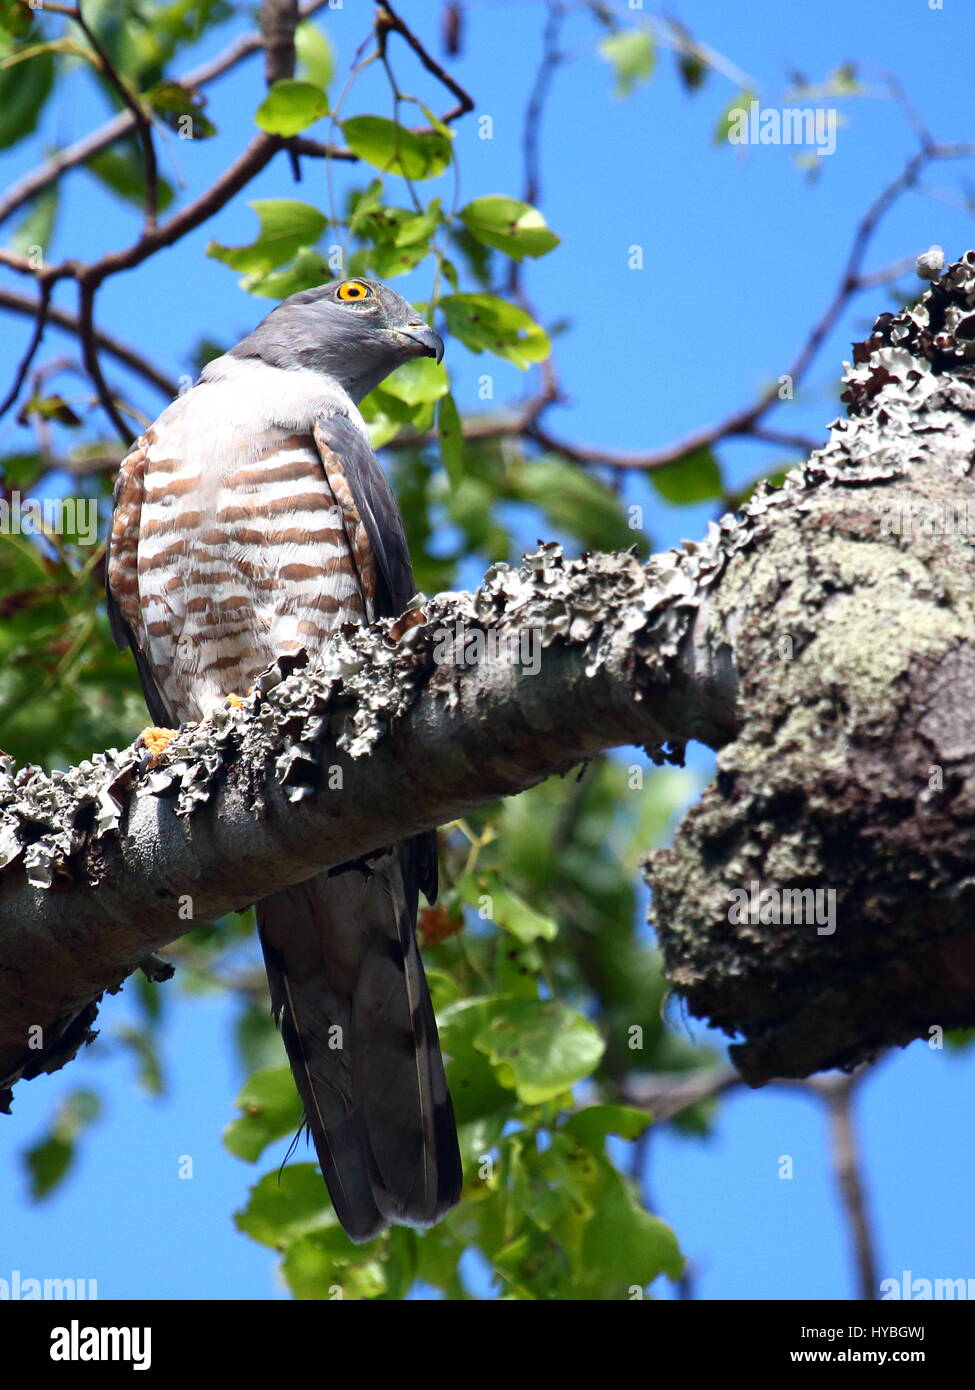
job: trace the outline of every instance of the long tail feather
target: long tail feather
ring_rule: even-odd
[[[460,1198],[461,1170],[455,1127],[430,997],[415,937],[417,894],[413,847],[406,843],[368,865],[322,875],[263,900],[256,909],[273,1003],[313,1141],[339,1220],[353,1241],[368,1240],[391,1222],[425,1226],[439,1219]]]

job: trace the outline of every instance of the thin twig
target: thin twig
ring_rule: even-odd
[[[389,0],[380,0],[378,23],[401,36],[417,56],[423,67],[443,85],[457,99],[457,106],[439,118],[443,124],[448,124],[475,109],[473,99],[456,81],[427,51],[421,42],[395,11]]]
[[[524,201],[534,206],[541,199],[541,174],[539,152],[539,138],[544,107],[555,71],[564,58],[558,46],[564,15],[562,3],[553,3],[549,10],[542,38],[543,54],[525,110],[522,143],[524,178]]]
[[[82,164],[129,133],[135,124],[131,110],[119,113],[97,129],[52,156],[9,188],[0,202],[0,224],[56,180],[67,170]],[[175,79],[176,83],[192,92],[204,87],[262,48],[262,37],[256,30],[238,38],[216,57]],[[300,8],[301,19],[308,19],[326,6],[330,0],[312,0]],[[350,150],[335,155],[340,158],[355,158]]]
[[[875,1301],[879,1292],[876,1250],[868,1216],[865,1186],[862,1176],[853,1119],[853,1096],[860,1080],[868,1069],[863,1068],[850,1075],[818,1078],[811,1084],[826,1102],[830,1119],[832,1164],[841,1204],[845,1214],[856,1268],[860,1301]]]
[[[282,138],[261,132],[210,187],[163,224],[145,232],[129,247],[107,255],[78,272],[77,277],[96,278],[99,283],[109,276],[138,265],[163,247],[171,245],[205,221],[222,208],[265,167],[284,144]]]
[[[793,389],[802,381],[823,343],[855,295],[886,280],[903,262],[868,275],[862,271],[863,262],[879,222],[903,193],[916,185],[919,175],[929,162],[975,157],[975,143],[931,144],[914,153],[896,178],[883,189],[857,224],[835,293],[810,332],[785,375],[791,378]],[[670,445],[644,453],[623,453],[592,446],[572,445],[552,435],[536,421],[524,433],[545,449],[561,453],[565,458],[583,464],[649,471],[672,464],[696,450],[711,448],[723,439],[736,436],[769,439],[765,427],[756,428],[779,399],[777,392],[768,390],[753,404],[704,429],[699,430]]]
[[[95,33],[84,18],[80,3],[70,6],[45,0],[44,9],[67,17],[81,28],[98,60],[104,74],[130,113],[137,130],[143,149],[146,185],[145,206],[145,226],[149,230],[155,226],[158,212],[158,174],[151,122],[143,106],[117,72],[109,55]]]
[[[82,278],[79,285],[79,332],[84,363],[94,385],[103,408],[122,439],[128,442],[133,436],[132,431],[119,412],[101,369],[93,320],[95,295],[97,283]]]
[[[562,3],[553,3],[549,8],[542,38],[542,58],[525,108],[522,137],[523,200],[534,208],[541,199],[541,174],[539,144],[544,109],[556,68],[562,61],[564,56],[559,49],[559,42],[564,16]],[[508,288],[511,295],[521,298],[521,263],[512,258],[508,268]],[[549,358],[547,364],[553,389],[553,394],[557,394],[554,370]]]
[[[178,394],[178,383],[148,361],[142,353],[99,329],[94,336],[99,351],[110,355],[157,388],[164,397],[171,398]],[[18,314],[37,318],[41,311],[41,301],[4,288],[0,288],[0,306]],[[48,322],[67,332],[80,337],[81,329],[78,319],[68,311],[52,305],[47,308],[46,315]]]
[[[48,318],[51,297],[54,287],[53,282],[42,278],[40,286],[40,297],[35,306],[35,322],[33,332],[10,389],[0,406],[0,419],[17,399],[42,339]]]

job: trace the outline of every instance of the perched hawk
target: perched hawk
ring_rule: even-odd
[[[199,720],[233,694],[244,694],[275,658],[304,649],[313,660],[341,624],[400,614],[415,593],[401,513],[369,442],[357,402],[400,364],[422,355],[442,359],[444,343],[401,296],[375,280],[345,279],[296,294],[274,309],[241,343],[206,367],[197,383],[164,411],[123,461],[117,483],[107,571],[108,608],[114,637],[134,653],[149,712],[159,726]],[[419,889],[432,901],[437,887],[435,838],[425,834],[394,846],[368,863],[320,874],[299,886],[271,894],[256,907],[272,1003],[337,1217],[353,1241],[368,1240],[390,1222],[430,1224],[459,1200],[461,1173],[455,1126],[429,993],[415,938]]]

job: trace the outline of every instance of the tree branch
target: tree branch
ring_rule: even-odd
[[[178,394],[178,383],[148,361],[140,352],[101,330],[96,330],[94,337],[98,349],[111,356],[158,389],[162,395],[170,399]],[[0,306],[18,314],[39,318],[42,311],[42,301],[0,287]],[[81,337],[81,326],[77,317],[64,309],[51,305],[46,310],[47,321],[76,336]]]
[[[882,316],[846,381],[851,420],[837,422],[830,442],[773,493],[761,486],[739,514],[642,567],[631,553],[564,561],[557,546],[545,546],[519,571],[496,565],[475,595],[439,595],[402,620],[336,635],[314,669],[269,673],[249,702],[185,730],[147,773],[136,749],[102,755],[64,775],[7,767],[0,783],[0,1074],[7,1082],[60,1066],[87,1037],[96,998],[162,945],[202,921],[526,787],[614,745],[643,744],[654,760],[676,759],[690,737],[723,749],[720,778],[686,819],[672,849],[653,856],[654,909],[669,974],[697,1012],[748,1039],[732,1052],[750,1084],[851,1062],[940,1018],[949,1026],[972,1020],[975,946],[967,897],[952,895],[970,862],[970,817],[956,788],[936,817],[927,787],[933,755],[964,785],[975,785],[970,725],[975,672],[961,677],[975,617],[968,536],[876,545],[880,511],[925,486],[935,502],[964,492],[975,443],[968,349],[975,297],[975,251],[945,273],[911,312]],[[859,930],[834,939],[773,928],[770,949],[758,950],[755,932],[728,930],[728,887],[772,862],[788,882],[813,871],[828,815],[844,871],[824,861],[822,875],[839,882]],[[847,565],[854,535],[870,542],[871,603],[856,602],[854,636],[815,661],[769,659],[785,635],[805,654],[817,625],[796,599],[783,608],[768,575],[795,575],[807,607],[818,602],[813,574],[842,565],[829,544],[839,526]],[[882,707],[895,730],[872,752],[882,721],[863,662],[883,659],[885,693],[898,660],[916,671]],[[803,749],[794,721],[812,689],[815,700],[841,689],[848,714],[812,722],[816,756]],[[848,858],[858,803],[841,780],[841,772],[871,794],[864,816],[873,837]],[[914,626],[902,625],[894,648],[890,603],[898,613],[923,604],[916,622],[928,658],[919,674]],[[922,702],[959,690],[937,721]],[[826,583],[827,595],[859,587],[850,577]],[[916,851],[896,849],[906,827],[919,838]],[[902,804],[914,785],[921,810],[906,815]],[[870,955],[871,991],[862,988],[864,950]],[[44,1028],[43,1048],[29,1044],[36,1024]]]
[[[440,118],[444,124],[448,124],[473,110],[474,106],[472,98],[456,81],[427,51],[419,39],[398,15],[389,0],[380,0],[377,27],[400,35],[417,56],[422,66],[456,97],[457,105]]]
[[[975,496],[969,473],[975,450],[975,396],[971,382],[970,336],[975,310],[975,251],[941,275],[913,309],[880,316],[844,380],[850,419],[836,422],[829,442],[776,492],[760,491],[744,510],[758,554],[725,580],[699,637],[710,652],[726,650],[737,675],[742,731],[719,757],[719,777],[685,818],[671,847],[652,855],[648,865],[664,968],[695,1014],[739,1037],[731,1056],[750,1085],[854,1065],[939,1027],[963,1027],[975,1022],[975,946],[970,891],[975,685],[975,589],[970,566]]]
[[[12,385],[0,406],[0,419],[5,414],[18,397],[31,365],[42,339],[50,310],[50,300],[53,290],[53,282],[43,279],[40,288],[40,297],[38,301],[31,301],[35,314],[35,322],[33,332],[15,375]]]
[[[145,226],[148,230],[155,226],[158,209],[158,174],[151,122],[143,106],[117,72],[106,50],[84,17],[80,2],[75,5],[64,5],[51,0],[44,0],[43,8],[47,11],[57,13],[70,19],[80,27],[97,58],[99,66],[131,116],[143,148],[146,184]]]
[[[701,556],[687,555],[688,576],[676,585],[672,561],[643,568],[631,554],[564,562],[557,547],[548,547],[519,572],[500,565],[477,595],[445,595],[424,605],[425,621],[394,644],[388,619],[331,643],[321,668],[296,673],[239,710],[224,710],[174,741],[155,770],[145,771],[138,748],[104,755],[63,777],[28,769],[0,780],[0,1078],[60,1065],[62,1039],[101,991],[118,984],[141,960],[194,925],[411,833],[448,821],[620,743],[645,744],[660,761],[691,732],[719,743],[733,729],[730,699],[700,680],[692,699],[675,650],[695,611],[686,591]],[[27,1049],[28,1027],[40,1022],[46,1031],[44,1052]],[[640,629],[646,649],[637,657],[633,636]],[[179,912],[185,894],[193,913]]]
[[[265,59],[265,82],[269,89],[276,81],[293,78],[296,64],[295,31],[299,18],[298,0],[264,0],[260,13],[260,27],[264,45]],[[300,182],[301,174],[298,156],[293,146],[289,146],[289,155],[293,176],[296,182]]]
[[[858,1296],[863,1301],[873,1301],[879,1297],[878,1269],[875,1244],[868,1215],[866,1192],[857,1145],[853,1113],[853,1101],[856,1090],[865,1073],[862,1069],[849,1076],[816,1078],[812,1084],[826,1102],[830,1119],[832,1164],[841,1206],[845,1216],[857,1272]]]
[[[59,179],[64,172],[81,164],[130,133],[135,123],[132,111],[121,112],[96,130],[52,156],[43,164],[11,186],[0,200],[0,224],[47,187]],[[204,87],[262,48],[262,35],[256,30],[237,39],[216,57],[175,79],[177,83],[191,91]],[[328,0],[312,0],[300,7],[301,19],[309,18],[328,5]],[[335,157],[352,157],[350,151]]]
[[[102,406],[122,440],[128,442],[133,436],[133,432],[122,417],[104,377],[99,360],[93,319],[96,282],[85,279],[79,282],[79,334],[84,365],[91,378]]]

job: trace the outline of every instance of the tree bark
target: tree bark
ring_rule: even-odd
[[[762,487],[738,516],[709,527],[708,537],[640,563],[629,553],[565,560],[557,546],[544,546],[519,569],[494,566],[477,592],[417,600],[409,619],[343,631],[316,668],[271,670],[249,702],[185,730],[152,768],[140,747],[108,752],[63,774],[0,767],[0,1085],[61,1067],[90,1036],[98,999],[156,950],[198,923],[524,788],[614,745],[642,744],[654,760],[679,759],[688,738],[722,749],[717,781],[686,819],[672,848],[651,857],[654,914],[670,977],[695,1011],[746,1040],[734,1056],[749,1082],[846,1064],[931,1026],[974,1022],[975,957],[968,872],[975,777],[973,593],[970,534],[962,528],[899,536],[889,522],[900,502],[930,508],[969,502],[975,442],[975,253],[969,253],[907,314],[883,316],[847,378],[850,419],[836,423],[829,443],[773,493]],[[826,935],[810,922],[729,921],[729,897],[752,884],[836,893],[836,931]]]
[[[741,1039],[730,1054],[750,1084],[855,1064],[920,1036],[941,1047],[944,1030],[975,1024],[975,571],[972,546],[975,536],[975,253],[967,253],[910,312],[882,316],[846,376],[849,419],[835,423],[830,440],[772,499],[749,548],[732,557],[707,613],[706,645],[728,644],[737,676],[740,732],[719,754],[717,779],[685,819],[672,847],[650,856],[648,870],[666,973],[693,1012]]]

